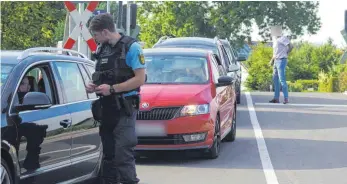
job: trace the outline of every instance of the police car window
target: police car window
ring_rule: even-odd
[[[58,72],[61,81],[63,85],[67,100],[68,103],[75,102],[88,99],[83,78],[82,77],[79,69],[76,63],[68,62],[55,62],[56,68]]]
[[[86,86],[91,80],[88,75],[86,70],[81,63],[80,65],[79,63],[79,67],[85,84]],[[95,93],[91,93],[87,95],[89,96],[87,97],[92,98],[96,98],[96,94]]]
[[[91,75],[95,72],[95,68],[93,66],[87,65],[86,65]]]
[[[38,92],[45,93],[50,99],[53,105],[58,103],[56,98],[55,97],[55,92],[53,86],[52,81],[49,77],[51,76],[49,72],[48,67],[47,65],[39,65],[41,66],[36,66],[28,70],[27,72],[22,79],[19,80],[19,85],[17,89],[16,90],[16,95],[15,93],[13,104],[17,104],[22,103],[22,101],[25,95],[29,92]],[[14,112],[14,109],[11,109],[11,112]]]

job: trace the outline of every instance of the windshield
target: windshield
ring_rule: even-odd
[[[2,87],[2,86],[6,81],[8,77],[8,76],[11,72],[13,68],[16,65],[8,64],[1,64],[1,82],[0,86]]]
[[[203,84],[207,83],[209,78],[208,71],[207,62],[206,58],[202,57],[192,56],[168,55],[161,55],[147,56],[145,53],[145,59],[147,63],[147,82],[145,83],[152,84]]]

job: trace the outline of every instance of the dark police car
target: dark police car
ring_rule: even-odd
[[[228,76],[232,77],[234,79],[233,84],[235,85],[237,98],[237,103],[240,104],[240,99],[241,91],[240,93],[241,78],[237,74],[240,69],[240,65],[239,67],[234,59],[234,58],[229,57],[228,53],[222,40],[216,37],[212,39],[213,38],[193,37],[176,37],[178,38],[167,36],[163,36],[165,37],[160,38],[158,42],[152,47],[155,48],[196,48],[210,50],[221,60],[220,66],[221,64],[227,72]]]
[[[23,51],[1,51],[1,175],[1,183],[11,184],[16,183],[43,183],[47,184],[60,183],[79,183],[96,177],[100,168],[101,152],[101,142],[98,133],[98,124],[94,121],[90,108],[91,102],[96,98],[95,94],[87,94],[85,90],[85,84],[91,80],[91,75],[94,71],[94,62],[76,51],[53,48],[34,48]]]

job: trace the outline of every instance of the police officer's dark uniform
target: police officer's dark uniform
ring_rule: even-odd
[[[129,92],[115,93],[111,86],[111,95],[107,96],[101,96],[100,99],[93,103],[92,109],[95,119],[100,121],[100,134],[103,146],[103,152],[104,156],[100,174],[102,182],[109,184],[117,183],[117,177],[119,177],[122,184],[135,184],[139,182],[136,175],[134,152],[133,148],[137,145],[137,138],[135,130],[135,124],[136,116],[139,104],[139,95],[125,96],[123,95]],[[134,77],[135,75],[131,67],[126,64],[126,56],[131,46],[136,40],[128,36],[122,35],[119,41],[113,46],[109,44],[103,44],[98,47],[95,57],[97,60],[95,71],[93,75],[93,82],[97,85],[105,84],[112,85],[124,82]],[[139,88],[133,90],[140,92]],[[139,59],[143,59],[142,55]]]

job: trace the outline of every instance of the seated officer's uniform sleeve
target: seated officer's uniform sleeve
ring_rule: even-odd
[[[143,52],[140,44],[136,42],[134,42],[130,47],[128,52],[126,56],[126,64],[134,70],[144,68],[146,68],[146,64],[144,58]],[[137,93],[137,91],[133,91],[126,94],[124,95],[127,96],[136,95]]]

